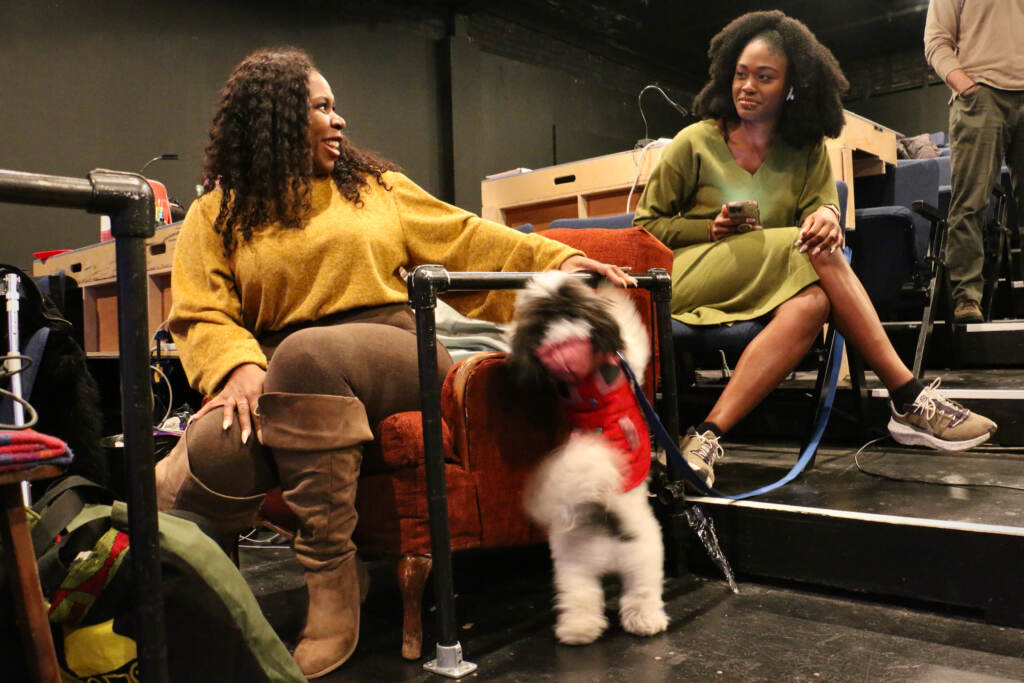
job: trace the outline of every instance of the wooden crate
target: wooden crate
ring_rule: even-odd
[[[660,158],[667,139],[644,150],[627,151],[541,169],[486,179],[481,183],[482,217],[514,227],[530,222],[536,231],[545,230],[553,219],[564,218],[608,216],[627,212],[626,202],[635,181],[636,184],[628,210],[633,211],[652,169]]]
[[[106,241],[54,256],[43,261],[37,260],[33,262],[33,275],[38,276],[58,273],[63,270],[78,282],[83,294],[83,341],[87,354],[109,354],[118,352],[117,296],[116,279],[115,241]],[[146,242],[148,331],[151,338],[169,314],[171,301],[170,290],[170,274],[174,250],[180,225],[175,224],[159,228]]]

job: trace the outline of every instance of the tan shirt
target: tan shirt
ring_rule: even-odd
[[[1024,0],[931,0],[928,10],[924,36],[925,56],[929,64],[945,82],[951,71],[962,69],[975,80],[1000,89],[1016,91],[1024,90]]]
[[[399,273],[400,267],[410,271],[420,264],[437,263],[452,271],[539,271],[555,268],[570,256],[581,252],[539,235],[527,235],[445,203],[433,197],[399,172],[384,174],[390,192],[372,180],[362,193],[362,207],[345,200],[330,179],[314,180],[311,209],[301,230],[271,224],[255,230],[251,239],[225,256],[220,236],[212,227],[219,209],[221,192],[210,192],[192,204],[181,229],[174,256],[171,285],[173,304],[168,324],[185,371],[193,387],[211,396],[234,368],[247,362],[267,367],[257,339],[269,332],[356,308],[409,301],[406,285]],[[484,292],[448,299],[463,314],[495,320],[509,319],[514,303],[514,292]]]

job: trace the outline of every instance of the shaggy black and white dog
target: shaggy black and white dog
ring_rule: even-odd
[[[651,459],[648,431],[616,352],[621,351],[638,377],[642,378],[651,354],[646,331],[629,296],[608,283],[595,291],[579,280],[556,270],[537,276],[519,295],[512,333],[510,362],[520,382],[557,388],[564,415],[574,429],[566,442],[545,458],[528,483],[524,504],[530,517],[548,530],[555,575],[557,621],[555,635],[564,644],[587,644],[598,638],[608,626],[601,577],[610,574],[620,575],[622,584],[619,612],[622,629],[637,635],[651,635],[666,630],[668,620],[662,599],[663,553],[660,529],[649,504],[646,478]]]

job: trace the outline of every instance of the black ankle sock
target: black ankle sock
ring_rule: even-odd
[[[917,378],[913,378],[905,384],[890,392],[891,400],[898,409],[902,409],[902,406],[912,404],[924,387]]]
[[[695,429],[698,434],[703,434],[707,431],[712,431],[715,435],[717,437],[721,438],[723,434],[722,430],[718,426],[711,422],[705,421],[698,425]]]

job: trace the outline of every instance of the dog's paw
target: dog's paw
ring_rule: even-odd
[[[665,631],[668,625],[669,619],[661,603],[656,605],[638,606],[622,610],[620,614],[621,625],[624,630],[634,635],[649,636]]]
[[[602,614],[562,612],[558,617],[555,629],[555,635],[559,642],[569,645],[582,645],[592,643],[604,632],[608,624],[606,617]]]

